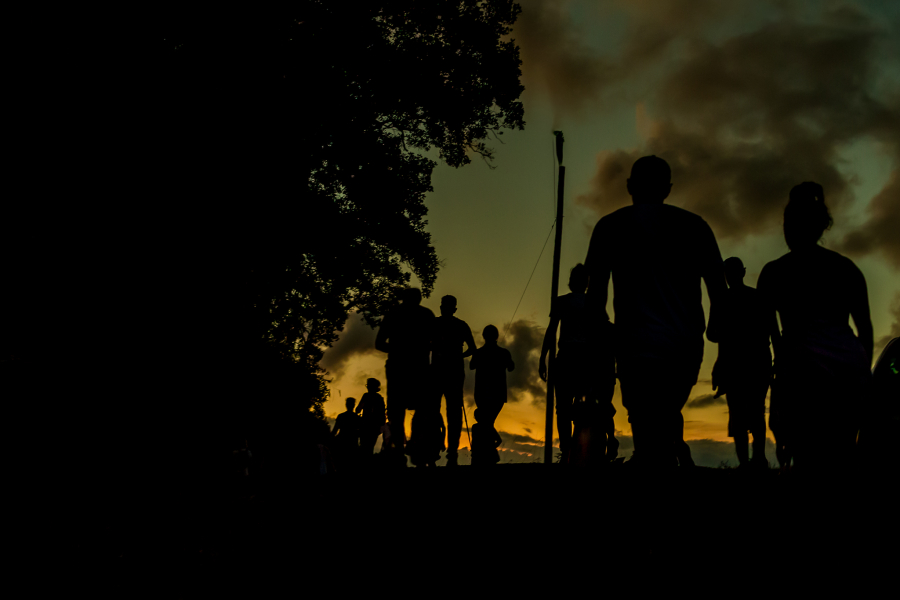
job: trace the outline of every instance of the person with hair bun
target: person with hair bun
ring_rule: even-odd
[[[784,214],[784,236],[790,252],[764,266],[756,286],[767,306],[775,355],[775,380],[773,384],[769,423],[779,446],[786,445],[794,460],[794,467],[807,471],[821,471],[827,468],[848,466],[853,459],[873,353],[873,335],[865,277],[851,260],[817,243],[834,222],[826,205],[822,185],[806,181],[792,188]],[[849,323],[851,317],[856,327],[855,335]],[[782,323],[780,332],[776,314]]]

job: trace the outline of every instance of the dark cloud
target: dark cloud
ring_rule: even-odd
[[[721,396],[717,398],[712,394],[705,394],[707,395],[702,395],[689,400],[686,405],[689,408],[704,408],[719,405],[725,405],[726,401],[725,397]]]
[[[847,7],[815,24],[794,21],[766,22],[755,30],[713,44],[698,37],[690,39],[686,48],[663,77],[648,105],[654,117],[642,126],[647,137],[645,148],[600,153],[591,191],[576,200],[602,216],[631,202],[624,187],[632,162],[642,155],[657,154],[672,166],[674,187],[669,201],[698,213],[710,223],[718,236],[740,238],[778,227],[790,187],[808,179],[822,183],[832,212],[838,217],[852,199],[852,176],[841,171],[841,151],[852,143],[866,138],[884,142],[883,149],[897,155],[895,137],[900,138],[900,104],[890,92],[876,97],[886,61],[898,66],[898,59],[885,57],[882,43],[887,34],[860,12]],[[883,246],[896,247],[898,243],[874,218],[856,240],[870,232],[877,234],[868,250]],[[885,212],[896,217],[896,197],[885,191],[883,203],[873,206],[873,218]]]
[[[527,435],[510,433],[505,431],[498,431],[503,441],[499,449],[501,463],[526,463],[543,462],[544,450],[543,440],[539,440]],[[459,464],[470,464],[470,456],[468,450],[462,449],[459,454]],[[463,428],[463,440],[466,440],[466,429]],[[442,465],[444,458],[436,464]],[[558,448],[553,451],[558,453]]]
[[[320,364],[334,378],[340,377],[351,360],[369,354],[382,354],[374,348],[376,331],[367,325],[357,314],[353,313],[349,316],[337,342],[325,351]],[[384,381],[381,388],[384,388]]]
[[[737,238],[778,229],[790,187],[810,179],[821,183],[838,222],[853,199],[854,175],[843,170],[841,151],[861,140],[881,142],[881,148],[900,162],[900,96],[893,81],[900,66],[896,49],[897,19],[873,18],[858,7],[823,8],[814,19],[795,2],[778,2],[768,6],[748,2],[674,1],[643,0],[615,3],[591,16],[623,23],[616,54],[601,55],[572,20],[570,3],[526,0],[514,34],[522,49],[524,85],[545,93],[559,116],[601,110],[623,99],[623,88],[642,89],[648,77],[659,78],[639,110],[638,126],[646,138],[643,148],[600,153],[591,191],[576,200],[601,215],[631,203],[624,186],[632,162],[641,155],[658,154],[672,164],[674,185],[671,202],[703,215],[721,238]],[[839,244],[850,255],[882,251],[900,268],[900,236],[892,234],[900,227],[899,177],[895,173],[886,188],[870,204],[868,221]],[[753,12],[767,16],[753,28]],[[728,26],[741,33],[722,37]],[[704,34],[714,32],[715,42]]]
[[[900,269],[900,169],[894,169],[888,182],[878,195],[869,203],[867,210],[868,220],[860,227],[846,236],[839,248],[849,254],[861,255],[879,251],[896,267]],[[900,136],[900,131],[895,131],[896,135]]]
[[[569,3],[560,1],[522,0],[521,4],[523,9],[513,31],[513,37],[519,45],[523,64],[523,83],[527,89],[537,89],[547,94],[557,111],[578,113],[590,100],[596,100],[605,83],[616,78],[614,65],[596,55],[579,35],[569,15]]]
[[[537,89],[548,96],[558,120],[561,115],[579,115],[588,110],[596,110],[597,105],[615,84],[627,81],[669,51],[674,41],[727,12],[731,12],[730,4],[706,0],[667,0],[663,2],[652,0],[620,0],[610,5],[581,6],[587,18],[595,20],[619,19],[625,30],[621,57],[600,56],[587,38],[587,32],[581,23],[572,18],[572,2],[561,0],[520,0],[522,12],[514,28],[513,37],[519,45],[523,62],[523,83],[528,90]]]
[[[504,338],[500,343],[510,351],[516,369],[507,375],[507,382],[510,401],[516,402],[522,399],[521,394],[526,393],[530,394],[536,403],[546,402],[546,389],[545,385],[538,376],[538,363],[544,335],[546,329],[539,326],[531,320],[522,319],[512,322]]]

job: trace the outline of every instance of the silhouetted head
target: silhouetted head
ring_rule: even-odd
[[[345,405],[348,411],[352,411],[354,408],[356,403],[356,399],[351,397],[348,397],[345,402]]]
[[[481,410],[482,409],[476,408],[473,414],[473,417],[477,422],[480,418]]]
[[[784,232],[785,240],[791,250],[814,246],[821,238],[824,232],[832,226],[833,220],[825,203],[823,187],[819,184],[814,182],[804,182],[792,188],[784,214]]]
[[[496,342],[499,337],[499,331],[495,326],[491,325],[487,325],[483,330],[482,334],[486,342]]]
[[[670,193],[671,187],[671,169],[666,161],[654,155],[640,158],[633,164],[630,177],[627,181],[627,188],[635,203],[662,203]]]
[[[589,278],[586,268],[582,263],[579,263],[571,269],[568,284],[569,289],[573,292],[582,293],[587,289]]]
[[[729,287],[734,287],[742,284],[746,273],[746,269],[743,264],[740,258],[736,257],[730,257],[724,261],[724,272],[727,283]]]
[[[457,310],[457,300],[454,296],[450,295],[446,295],[441,298],[440,312],[442,316],[452,316]]]
[[[366,384],[367,390],[374,393],[379,391],[381,387],[380,381],[374,378],[368,378]]]
[[[405,288],[399,292],[399,298],[403,306],[415,306],[420,304],[422,299],[421,291],[417,288]]]

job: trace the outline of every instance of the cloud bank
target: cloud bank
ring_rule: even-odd
[[[338,339],[333,346],[324,352],[320,366],[327,370],[329,375],[336,379],[342,376],[347,366],[354,360],[369,354],[383,354],[376,350],[374,346],[377,332],[366,324],[358,314],[352,313],[348,318],[344,327]],[[382,390],[386,382],[382,380]]]
[[[704,216],[719,237],[738,239],[778,229],[790,188],[804,180],[822,183],[829,206],[839,224],[854,201],[855,174],[847,172],[844,154],[854,143],[874,143],[895,165],[893,176],[881,192],[868,202],[867,219],[844,239],[833,240],[835,248],[856,256],[879,252],[900,269],[900,140],[900,56],[896,43],[900,29],[896,20],[877,18],[856,6],[808,5],[805,12],[794,2],[760,3],[664,2],[647,0],[621,4],[621,10],[595,14],[596,18],[624,20],[622,39],[602,56],[570,20],[568,4],[524,1],[521,25],[514,32],[523,52],[524,83],[545,92],[559,115],[577,116],[625,102],[638,103],[638,129],[644,137],[641,147],[600,152],[590,189],[575,200],[600,216],[631,203],[624,186],[632,163],[640,156],[656,153],[672,165],[674,187],[669,201]],[[644,93],[640,99],[628,100],[629,94]]]

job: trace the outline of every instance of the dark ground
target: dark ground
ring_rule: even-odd
[[[354,564],[369,557],[394,557],[406,568],[416,564],[444,571],[455,561],[466,568],[540,569],[547,566],[594,570],[604,564],[622,572],[657,565],[689,569],[759,569],[764,572],[803,567],[816,569],[834,565],[843,574],[897,568],[896,495],[890,483],[848,476],[821,482],[780,475],[777,471],[753,472],[697,467],[654,476],[619,466],[597,473],[568,470],[559,465],[511,464],[484,469],[469,467],[403,470],[357,475],[334,474],[293,484],[253,482],[251,478],[236,479],[221,488],[159,495],[151,502],[142,493],[94,502],[82,516],[74,541],[79,555],[114,561],[217,562],[284,564],[334,575],[345,559]]]

